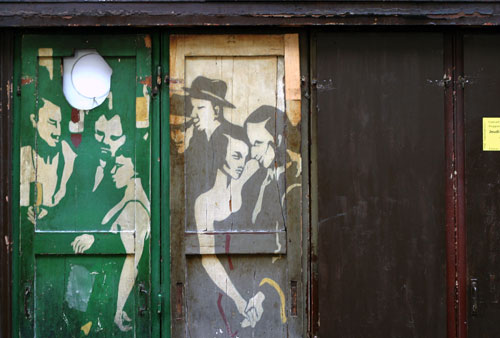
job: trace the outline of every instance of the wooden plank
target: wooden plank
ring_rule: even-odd
[[[90,248],[82,254],[131,254],[135,253],[135,247],[125,251],[119,233],[114,234],[106,232],[36,232],[34,242],[34,253],[38,255],[65,254],[75,254],[75,253],[71,244],[79,235],[92,235],[94,238],[94,242]]]
[[[185,56],[269,56],[273,55],[277,56],[284,55],[284,39],[283,35],[264,35],[260,36],[252,35],[185,35],[180,36],[184,41],[184,46],[183,48]]]
[[[300,66],[299,47],[299,43],[298,34],[286,34],[284,38],[285,46],[285,82],[286,96],[287,100],[300,100],[301,96],[300,87]]]
[[[279,232],[247,233],[214,233],[210,234],[190,233],[185,234],[186,255],[209,254],[286,254],[286,246],[280,243],[286,243],[286,231]]]

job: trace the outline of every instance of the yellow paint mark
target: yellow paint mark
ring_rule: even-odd
[[[273,280],[269,278],[263,278],[260,283],[259,286],[261,286],[265,284],[268,284],[272,286],[278,293],[280,297],[281,305],[280,311],[281,319],[282,323],[286,323],[287,319],[286,317],[285,306],[285,297],[283,292],[279,285]]]
[[[145,97],[136,97],[136,122],[149,122],[148,105],[147,98]]]
[[[38,50],[39,62],[39,66],[46,67],[49,73],[50,80],[54,79],[53,78],[53,61],[52,57],[53,53],[53,49],[51,48],[39,48]]]
[[[42,205],[43,201],[43,186],[41,182],[36,182],[36,199],[35,206],[38,207]]]
[[[287,100],[286,103],[286,113],[289,120],[294,127],[298,125],[298,124],[301,120],[301,101],[299,100]]]
[[[88,335],[92,326],[92,321],[89,321],[89,322],[81,327],[81,329],[86,336]]]
[[[147,48],[151,48],[152,46],[152,41],[150,35],[146,35],[144,38],[145,46]]]

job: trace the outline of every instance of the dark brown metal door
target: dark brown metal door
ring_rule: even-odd
[[[483,136],[495,138],[494,124],[483,129],[483,118],[500,118],[500,35],[465,35],[464,40],[464,101],[465,123],[465,168],[467,247],[467,322],[469,338],[490,337],[500,337],[500,328],[498,321],[500,314],[500,227],[499,221],[500,213],[500,152],[484,150]],[[491,140],[487,140],[486,149],[491,147]]]
[[[446,337],[446,304],[445,175],[443,61],[443,40],[441,34],[387,33],[351,33],[347,34],[321,34],[316,38],[317,113],[318,203],[319,337]]]

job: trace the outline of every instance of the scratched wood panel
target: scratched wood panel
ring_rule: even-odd
[[[55,37],[23,35],[22,48],[21,109],[20,126],[22,131],[20,141],[20,255],[21,303],[19,315],[21,336],[84,336],[123,337],[146,336],[150,330],[149,296],[151,287],[149,236],[150,222],[149,192],[150,188],[150,140],[149,111],[151,84],[151,41],[148,35],[115,36],[110,44],[107,37],[59,36]],[[74,70],[87,62],[89,54],[98,59],[84,73],[86,77],[92,69],[104,74],[104,67],[111,69],[109,89],[101,99],[94,97],[89,100],[98,105],[88,109],[77,108],[64,92],[65,85],[78,83]],[[69,65],[74,54],[74,64]]]
[[[464,74],[467,81],[464,89],[465,135],[466,149],[465,160],[466,208],[467,248],[467,328],[468,337],[472,338],[500,336],[500,328],[495,324],[500,315],[500,271],[498,259],[498,250],[500,243],[500,231],[498,226],[500,191],[500,177],[499,173],[500,157],[498,151],[483,151],[483,117],[500,118],[500,112],[498,108],[500,84],[499,80],[500,72],[496,63],[500,56],[499,35],[469,34],[464,36]],[[473,278],[477,281],[476,293],[471,284]],[[477,311],[473,311],[473,304],[477,305]]]
[[[172,293],[176,295],[172,307],[173,319],[172,336],[201,337],[233,334],[238,330],[238,337],[266,337],[283,336],[285,332],[293,337],[302,335],[302,325],[295,313],[291,317],[292,301],[290,285],[302,279],[300,263],[302,251],[293,246],[301,247],[301,194],[300,117],[300,98],[298,68],[298,37],[293,35],[287,39],[282,35],[260,36],[172,36],[170,61],[173,83],[170,88],[171,108],[170,114],[171,138],[172,193],[186,196],[184,200],[171,201],[172,275]],[[279,303],[284,315],[275,316],[276,303],[264,300],[281,294]],[[290,99],[287,95],[285,81],[287,74],[286,63],[289,67]],[[263,280],[268,282],[274,291],[254,286]],[[288,229],[292,229],[293,238],[289,237]],[[288,250],[290,242],[294,250]]]
[[[319,337],[446,337],[445,202],[444,190],[445,174],[443,88],[440,84],[443,72],[443,43],[440,35],[406,34],[319,34],[316,43],[317,93],[318,201]]]

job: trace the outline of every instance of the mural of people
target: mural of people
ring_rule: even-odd
[[[117,189],[124,189],[124,193],[122,199],[114,206],[109,211],[102,220],[101,224],[115,233],[119,232],[123,245],[128,252],[135,252],[135,255],[127,255],[122,268],[119,281],[117,297],[116,313],[114,319],[117,326],[123,331],[129,331],[133,327],[124,323],[132,321],[123,308],[133,288],[138,271],[137,267],[142,256],[145,240],[149,237],[150,229],[150,204],[141,182],[140,178],[138,178],[131,158],[123,155],[119,155],[111,172],[113,180]],[[77,236],[71,244],[75,253],[82,253],[91,248],[94,241],[94,236],[87,234]]]
[[[253,203],[251,218],[252,224],[266,223],[283,225],[285,212],[282,203],[285,191],[284,186],[285,159],[284,142],[283,136],[279,130],[279,125],[278,121],[285,122],[284,113],[275,107],[265,105],[260,107],[250,114],[245,122],[245,127],[251,146],[251,157],[258,161],[260,167],[259,172],[256,176],[260,181],[252,182],[252,187],[258,187],[258,192]]]
[[[244,130],[237,126],[231,126],[229,133],[222,134],[226,140],[221,149],[226,150],[216,152],[216,176],[214,184],[209,190],[198,197],[195,204],[195,218],[198,232],[214,232],[214,222],[222,221],[241,208],[242,204],[241,193],[242,188],[246,181],[257,169],[257,161],[247,162],[249,151],[248,140]],[[247,302],[241,295],[228,276],[226,271],[213,251],[212,254],[203,254],[202,259],[202,264],[213,282],[226,294],[233,300],[239,313],[243,316],[242,327],[255,326],[262,316],[263,310],[262,303],[265,298],[263,293],[259,292]],[[210,248],[214,247],[215,243],[204,243]]]
[[[96,169],[94,184],[92,191],[96,191],[104,176],[104,171],[109,162],[114,158],[119,148],[125,143],[126,137],[123,133],[120,115],[117,114],[109,118],[102,114],[95,123],[95,132],[94,136],[99,145],[99,163]]]
[[[230,124],[223,118],[223,111],[224,107],[229,107],[234,108],[234,106],[224,98],[227,91],[227,86],[224,81],[200,76],[193,80],[190,88],[185,88],[186,94],[186,98],[190,102],[184,107],[192,109],[186,119],[190,122],[185,131],[185,135],[194,135],[190,138],[189,145],[185,150],[184,155],[187,163],[192,163],[197,162],[198,166],[186,166],[185,171],[186,177],[190,177],[189,183],[186,188],[187,196],[190,196],[186,201],[186,208],[188,223],[194,225],[194,203],[196,198],[208,190],[214,185],[217,169],[214,157],[218,149],[224,149],[223,145],[227,142],[226,137],[222,135],[222,130],[226,130]]]
[[[37,146],[35,150],[31,145],[21,146],[20,206],[29,206],[28,211],[28,218],[34,225],[35,221],[35,210],[32,205],[34,201],[30,201],[30,196],[35,196],[41,205],[36,212],[38,219],[41,219],[47,215],[49,208],[57,205],[66,194],[66,185],[72,173],[76,156],[68,143],[61,139],[61,108],[47,99],[41,99],[42,104],[37,114],[31,114],[30,119],[33,127],[36,131],[37,135]]]

